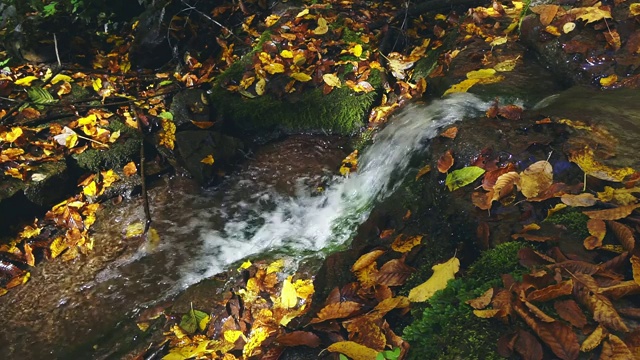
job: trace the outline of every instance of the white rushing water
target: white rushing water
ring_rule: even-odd
[[[299,194],[293,197],[276,194],[272,192],[256,193],[255,203],[244,203],[233,205],[243,209],[226,219],[221,230],[201,228],[200,235],[201,242],[195,258],[179,267],[181,281],[179,287],[183,288],[222,271],[231,263],[252,255],[279,248],[286,248],[291,252],[308,253],[318,252],[329,246],[348,242],[357,226],[366,219],[374,203],[392,193],[397,183],[392,183],[392,178],[403,178],[393,174],[403,174],[407,168],[412,153],[424,148],[428,145],[427,141],[437,135],[441,128],[469,116],[477,116],[490,105],[469,94],[456,94],[444,99],[434,101],[428,105],[411,105],[392,118],[390,124],[377,134],[374,143],[360,156],[358,172],[345,179],[336,180],[320,195]]]

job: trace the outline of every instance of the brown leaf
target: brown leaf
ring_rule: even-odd
[[[378,257],[379,257],[386,252],[383,250],[375,250],[361,256],[360,257],[354,264],[351,269],[354,272],[358,271],[365,268],[371,264],[371,263],[375,262]]]
[[[490,230],[489,226],[487,222],[481,221],[478,225],[476,229],[476,235],[479,243],[482,247],[485,250],[489,249],[490,231]]]
[[[522,116],[523,110],[524,109],[516,105],[506,105],[498,108],[498,115],[509,120],[520,120]]]
[[[633,255],[630,260],[632,266],[632,270],[633,276],[635,282],[640,285],[640,257],[636,255]]]
[[[565,194],[561,196],[561,201],[565,204],[574,207],[588,207],[592,206],[596,204],[598,200],[593,194],[589,193],[582,193],[577,195],[569,194]]]
[[[543,357],[543,351],[542,346],[535,336],[534,336],[529,332],[523,329],[519,328],[518,331],[518,336],[515,342],[514,346],[514,350],[520,354],[523,360],[541,360]]]
[[[594,320],[613,330],[624,332],[629,331],[610,301],[606,296],[597,293],[598,287],[592,277],[588,275],[576,273],[574,276],[577,281],[575,283],[574,294],[578,300],[592,313]]]
[[[640,308],[621,308],[617,310],[622,316],[638,320],[640,320]]]
[[[492,202],[491,197],[492,199],[494,193],[492,189],[490,192],[476,191],[473,192],[471,196],[472,203],[477,207],[481,209],[482,210],[486,210],[490,209],[492,205]]]
[[[605,360],[626,360],[633,359],[634,355],[624,342],[618,337],[612,334],[608,334],[608,339],[603,344],[602,353],[601,351],[600,359]]]
[[[616,29],[610,29],[608,30],[603,33],[607,42],[614,50],[615,51],[619,50],[621,46],[621,39]]]
[[[483,178],[482,183],[482,188],[487,191],[494,189],[498,179],[502,175],[510,172],[514,172],[515,167],[512,163],[508,163],[506,166],[486,172]],[[501,186],[504,187],[504,184]]]
[[[519,174],[520,178],[516,183],[516,184],[524,196],[528,199],[537,197],[551,187],[553,180],[553,169],[551,164],[546,159],[532,164],[529,167]]]
[[[401,296],[396,297],[388,298],[384,300],[377,304],[370,315],[370,316],[374,317],[378,317],[380,318],[390,311],[397,308],[406,308],[410,306],[410,302],[407,297]]]
[[[546,323],[551,323],[557,320],[550,316],[543,312],[543,311],[533,304],[527,301],[523,301],[524,305],[528,308],[530,312],[534,315],[540,320]]]
[[[360,317],[343,322],[343,325],[349,334],[348,339],[357,343],[379,351],[383,350],[386,344],[386,338],[379,326],[368,317],[364,316],[360,316]]]
[[[440,173],[447,173],[449,169],[453,166],[454,162],[453,154],[451,150],[447,150],[439,159],[437,162],[437,168]]]
[[[480,297],[473,299],[468,300],[465,302],[475,309],[483,309],[489,305],[493,297],[494,291],[493,287],[488,289],[488,290],[483,293]]]
[[[548,345],[555,355],[564,360],[570,360],[577,359],[579,354],[580,348],[576,335],[569,326],[557,321],[548,323],[536,321],[533,317],[526,312],[526,311],[519,303],[515,308],[515,310],[525,322],[538,336],[542,341]]]
[[[602,341],[606,336],[608,332],[602,325],[598,325],[598,326],[583,342],[580,348],[581,352],[589,352],[599,346]]]
[[[389,261],[382,266],[378,272],[376,279],[377,283],[381,285],[392,286],[398,286],[403,285],[406,280],[415,270],[411,267],[407,266],[401,259],[394,259]]]
[[[595,236],[591,235],[584,239],[583,244],[584,248],[588,250],[593,250],[601,247],[602,245],[602,240]]]
[[[285,334],[279,336],[274,340],[281,345],[290,347],[293,346],[298,346],[302,345],[314,348],[319,346],[321,341],[319,337],[312,332],[302,331],[293,331],[293,332]]]
[[[546,26],[550,24],[553,20],[558,12],[560,6],[556,5],[538,5],[531,8],[532,12],[540,15],[540,21],[542,25]]]
[[[513,307],[512,294],[509,290],[504,289],[500,289],[494,296],[491,302],[493,308],[500,312],[496,316],[502,317],[506,317],[511,315],[513,311]]]
[[[596,237],[601,241],[603,240],[606,234],[606,226],[603,220],[597,219],[589,219],[587,222],[587,228],[590,234]]]
[[[640,293],[640,285],[632,280],[624,281],[618,284],[606,287],[600,288],[599,293],[603,294],[610,297],[615,300],[623,297],[629,295],[634,295]]]
[[[496,180],[495,184],[493,188],[494,193],[491,200],[494,201],[499,200],[507,195],[512,192],[514,186],[520,179],[520,174],[514,171],[511,171],[506,173],[499,176]]]
[[[575,327],[581,329],[587,324],[587,319],[582,310],[576,302],[572,299],[563,300],[554,302],[554,307],[559,316],[564,320],[570,323]]]
[[[419,170],[416,176],[415,180],[419,180],[418,179],[431,171],[431,165],[427,165],[425,166]]]
[[[573,280],[569,279],[558,284],[552,285],[539,290],[536,290],[527,295],[527,301],[536,301],[543,302],[551,300],[557,298],[557,297],[571,294],[573,289]]]
[[[625,225],[615,221],[608,221],[607,224],[611,229],[618,240],[629,253],[633,252],[635,245],[635,239],[633,233],[631,229]]]
[[[349,317],[359,312],[363,305],[359,303],[351,301],[346,301],[342,302],[334,303],[328,305],[324,307],[318,312],[317,317],[312,319],[309,324],[313,324],[329,320],[336,319],[345,318]]]
[[[616,220],[620,219],[625,218],[631,214],[636,208],[640,207],[640,204],[634,204],[630,205],[622,206],[615,208],[602,210],[588,211],[584,211],[583,213],[592,219],[611,220]]]
[[[455,136],[456,138],[458,132],[458,128],[454,126],[452,127],[451,127],[442,132],[439,136],[451,139],[455,139]]]

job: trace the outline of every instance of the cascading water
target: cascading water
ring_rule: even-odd
[[[447,98],[435,101],[428,105],[412,105],[402,110],[387,127],[377,134],[375,141],[360,157],[358,172],[345,179],[336,179],[321,195],[311,196],[300,192],[295,196],[284,196],[267,191],[257,193],[253,204],[238,204],[244,209],[225,219],[225,224],[221,230],[203,229],[200,235],[202,241],[198,258],[180,267],[182,278],[179,286],[184,287],[220,272],[231,263],[251,255],[279,248],[286,248],[288,254],[316,253],[329,246],[347,242],[359,224],[365,221],[374,203],[392,193],[398,182],[392,183],[393,173],[403,173],[407,168],[411,154],[426,146],[425,141],[437,135],[440,128],[456,122],[466,116],[476,115],[490,105],[469,94],[457,94]]]

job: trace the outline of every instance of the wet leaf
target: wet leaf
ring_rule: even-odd
[[[439,136],[451,139],[455,139],[457,135],[458,131],[458,128],[454,126],[452,127],[451,127],[442,132]]]
[[[538,5],[530,8],[532,12],[540,15],[540,22],[545,26],[549,25],[553,20],[558,12],[560,6],[556,5]]]
[[[603,180],[615,182],[621,182],[627,176],[636,172],[630,167],[618,169],[614,169],[603,164],[595,160],[593,150],[589,148],[585,148],[572,152],[569,156],[569,160],[577,164],[583,171],[586,174]]]
[[[410,290],[408,297],[411,302],[423,302],[431,298],[436,291],[446,288],[447,284],[450,280],[455,278],[455,274],[459,271],[460,265],[459,258],[453,257],[446,262],[441,264],[437,264],[432,267],[433,275],[424,283]]]
[[[34,76],[28,76],[18,79],[14,82],[16,85],[23,86],[31,86],[31,83],[36,80],[38,80],[38,77]]]
[[[453,166],[454,162],[454,159],[451,150],[447,150],[439,159],[437,163],[437,168],[440,173],[447,173],[449,169]]]
[[[283,308],[287,309],[294,308],[298,303],[298,299],[296,290],[291,281],[293,276],[288,276],[283,282],[280,298],[280,303]]]
[[[214,161],[213,155],[210,154],[205,157],[206,158],[201,159],[201,161],[200,162],[207,165],[213,165]]]
[[[183,330],[190,334],[194,334],[197,330],[204,331],[207,326],[210,319],[208,314],[204,312],[191,308],[191,310],[186,314],[182,316],[181,321],[179,325]]]
[[[377,284],[389,286],[398,286],[403,285],[406,280],[414,271],[414,269],[406,265],[403,260],[399,259],[394,259],[389,261],[382,265],[376,275],[375,279]]]
[[[130,162],[126,164],[123,169],[123,174],[124,172],[125,176],[131,176],[137,173],[137,168],[134,162]]]
[[[371,360],[376,359],[378,352],[375,350],[359,344],[355,342],[351,341],[342,341],[331,344],[327,349],[328,351],[333,352],[338,352],[345,355],[354,360]]]
[[[485,173],[485,170],[479,167],[475,166],[469,166],[464,168],[456,170],[448,174],[446,178],[445,183],[450,191],[454,191],[460,188],[472,183],[481,176]]]
[[[419,170],[416,176],[415,180],[419,180],[418,179],[431,171],[431,165],[427,165],[425,166]]]
[[[472,79],[466,79],[457,84],[452,85],[449,89],[447,89],[443,95],[444,96],[453,93],[467,92],[469,88],[478,83],[480,80],[479,78],[476,78]]]
[[[354,264],[351,268],[352,271],[355,272],[363,269],[370,265],[371,263],[375,262],[377,258],[384,254],[386,252],[383,250],[374,250],[370,252],[361,256],[360,257]]]
[[[269,337],[269,332],[266,328],[262,327],[258,327],[253,329],[249,337],[249,340],[243,349],[243,355],[247,357],[254,355],[254,351],[259,348],[262,343]]]
[[[587,24],[597,21],[605,19],[611,19],[612,17],[610,11],[604,9],[599,6],[600,2],[593,6],[589,7],[576,8],[574,12],[570,11],[568,12],[577,14],[577,19],[586,21]]]
[[[484,292],[480,297],[466,301],[467,305],[468,304],[475,309],[479,310],[483,309],[489,305],[493,297],[494,292],[494,288],[490,288]]]
[[[391,245],[392,249],[397,252],[404,253],[411,251],[413,248],[421,243],[423,236],[424,235],[407,236],[403,234],[399,234]]]

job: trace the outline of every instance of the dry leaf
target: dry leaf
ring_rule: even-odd
[[[625,218],[631,214],[636,208],[640,207],[640,204],[631,204],[633,205],[622,206],[615,208],[602,210],[588,211],[584,211],[583,213],[592,219],[609,220],[616,220],[620,219]]]
[[[532,164],[520,174],[520,177],[516,184],[524,196],[528,199],[536,197],[552,186],[553,180],[553,169],[550,163],[546,159]]]
[[[454,278],[460,267],[460,262],[458,258],[453,257],[444,263],[435,265],[432,267],[434,274],[427,281],[410,290],[408,297],[411,302],[423,302],[429,299],[437,291],[446,288],[448,281]]]

